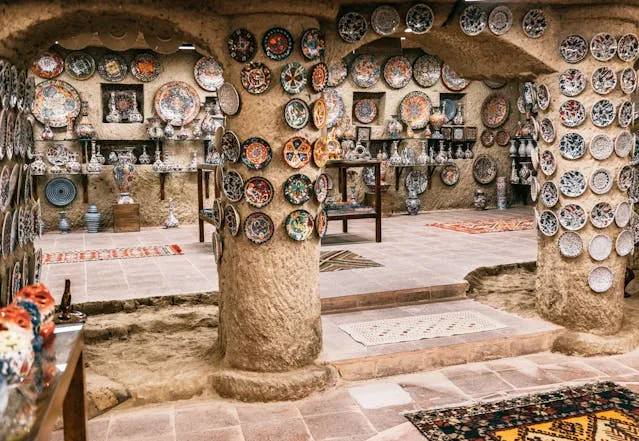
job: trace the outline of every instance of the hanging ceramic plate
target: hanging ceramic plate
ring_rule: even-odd
[[[234,163],[237,162],[241,154],[241,149],[239,140],[233,131],[227,130],[223,135],[221,141],[221,149],[224,156],[227,160]]]
[[[550,101],[550,92],[548,88],[545,84],[538,84],[536,87],[537,101],[539,108],[544,111],[549,107]]]
[[[203,89],[207,91],[216,91],[224,82],[222,66],[217,61],[215,58],[206,56],[199,59],[194,66],[194,77],[198,85]]]
[[[587,186],[586,184],[586,180],[582,173],[576,170],[569,170],[562,175],[560,179],[560,187],[561,193],[568,197],[577,197],[581,195],[585,192]]]
[[[325,138],[321,137],[314,142],[313,149],[313,159],[317,167],[321,168],[324,167],[329,158],[329,152],[327,143]]]
[[[16,66],[12,64],[10,68],[11,80],[11,84],[9,98],[9,104],[12,109],[16,108],[18,100],[18,92],[20,87],[19,82],[19,74]]]
[[[135,56],[131,62],[130,69],[133,76],[140,81],[145,82],[149,82],[155,80],[159,76],[161,69],[160,61],[156,55],[149,52],[140,53]]]
[[[102,58],[99,59],[97,69],[101,77],[106,80],[112,82],[117,82],[122,81],[125,77],[128,69],[126,60],[119,54],[114,52],[105,54]]]
[[[551,181],[547,181],[541,186],[539,198],[542,203],[545,207],[550,208],[554,207],[558,203],[559,199],[558,189],[555,184]]]
[[[284,108],[284,115],[286,123],[294,130],[299,130],[305,127],[308,123],[310,119],[310,110],[306,102],[298,98],[294,98],[287,102]]]
[[[308,211],[304,210],[295,210],[288,215],[285,221],[285,228],[287,233],[290,238],[296,241],[308,240],[314,229],[314,220]]]
[[[423,129],[428,124],[432,106],[430,99],[425,93],[418,91],[414,91],[406,95],[402,100],[400,104],[400,118],[405,124],[410,125],[412,129]]]
[[[442,166],[440,172],[440,179],[442,183],[448,186],[453,186],[457,184],[459,180],[460,176],[460,171],[459,167],[455,164],[448,164]]]
[[[580,235],[575,232],[568,231],[561,234],[558,239],[558,247],[560,252],[562,256],[566,257],[571,258],[577,257],[582,254],[583,250],[583,241]]]
[[[280,81],[283,88],[288,94],[296,94],[302,92],[306,84],[306,71],[301,63],[296,62],[286,63],[282,69],[280,77]]]
[[[410,62],[405,56],[395,56],[388,59],[384,67],[384,79],[389,86],[395,89],[399,89],[404,87],[409,84],[412,74],[412,67]]]
[[[621,201],[618,205],[615,211],[615,222],[618,227],[622,228],[626,227],[629,223],[631,219],[633,212],[633,208],[631,204],[627,201]]]
[[[442,66],[441,75],[442,80],[444,84],[449,90],[457,92],[464,90],[472,81],[460,77],[448,64],[444,63]]]
[[[227,41],[228,50],[231,57],[237,61],[244,63],[253,58],[257,50],[257,43],[253,34],[245,29],[235,29],[230,35]]]
[[[494,143],[495,139],[493,130],[486,129],[481,132],[480,140],[483,146],[487,147],[491,147]]]
[[[251,137],[243,142],[241,146],[241,160],[249,169],[256,170],[260,170],[266,168],[271,161],[272,157],[272,150],[268,142],[261,138],[257,137]]]
[[[52,128],[66,127],[68,117],[75,118],[79,115],[81,108],[81,102],[80,97],[76,89],[68,83],[58,80],[48,80],[40,83],[36,86],[35,97],[32,107],[32,112],[35,118],[42,124],[48,123]]]
[[[618,177],[618,187],[622,192],[627,191],[632,187],[635,179],[635,171],[633,166],[629,165],[625,165],[620,169]]]
[[[286,142],[283,149],[284,160],[289,166],[295,169],[302,168],[310,162],[312,151],[311,143],[306,138],[300,137],[293,137]]]
[[[56,143],[47,148],[46,153],[46,157],[49,162],[53,165],[61,166],[65,166],[68,160],[69,156],[69,152],[65,145],[63,144]]]
[[[77,193],[77,189],[73,181],[66,178],[58,177],[48,181],[45,187],[45,195],[49,203],[56,207],[64,207],[70,204],[75,200]]]
[[[629,155],[635,143],[635,135],[626,130],[618,134],[615,140],[614,149],[617,156],[624,158]]]
[[[436,84],[439,80],[441,76],[442,62],[438,57],[428,54],[424,54],[416,59],[413,65],[413,76],[418,85],[424,87],[430,87]]]
[[[317,214],[315,222],[315,226],[317,233],[320,238],[324,237],[327,231],[328,225],[328,220],[327,211],[324,209]]]
[[[344,103],[342,98],[340,94],[334,89],[327,88],[323,92],[322,96],[326,105],[326,127],[330,128],[334,127],[341,118],[344,112]]]
[[[621,127],[624,128],[628,127],[633,121],[634,115],[634,106],[633,102],[629,101],[625,101],[619,106],[618,115],[618,122]]]
[[[9,257],[11,250],[11,237],[12,219],[12,215],[11,211],[7,211],[4,218],[3,222],[2,239],[2,253],[5,258]]]
[[[617,84],[617,78],[616,74],[609,66],[603,66],[598,68],[592,73],[591,78],[591,83],[594,91],[599,94],[604,95],[609,93],[613,91]]]
[[[219,88],[217,91],[218,98],[221,110],[227,115],[235,115],[239,111],[240,103],[239,95],[236,89],[231,83],[225,82]]]
[[[569,63],[577,63],[583,60],[588,55],[588,43],[582,36],[574,34],[566,37],[560,44],[559,51],[562,58]]]
[[[572,97],[579,95],[585,88],[586,84],[586,79],[583,73],[579,70],[574,68],[570,68],[565,71],[560,75],[559,80],[559,86],[561,91],[563,95],[567,96]]]
[[[293,38],[289,31],[284,28],[276,27],[270,29],[263,35],[262,46],[265,53],[268,57],[274,60],[279,61],[287,58],[292,52],[294,44],[293,42]]]
[[[417,3],[409,9],[406,15],[406,27],[411,30],[412,33],[419,34],[424,34],[430,30],[434,21],[434,15],[432,9],[427,5],[423,3]]]
[[[428,177],[425,173],[420,170],[411,170],[406,176],[405,181],[405,185],[406,189],[410,192],[416,192],[419,196],[426,191],[428,183]]]
[[[162,85],[155,93],[154,102],[154,108],[158,116],[165,122],[172,122],[173,125],[185,125],[191,123],[200,111],[200,98],[194,87],[187,83],[180,81],[172,81]]]
[[[559,114],[562,124],[567,127],[576,127],[580,125],[584,122],[586,115],[586,110],[583,104],[576,100],[567,100],[560,106],[559,110]]]
[[[497,132],[495,138],[497,145],[504,147],[508,145],[510,141],[510,135],[508,131],[503,129],[498,131]]]
[[[287,201],[294,205],[300,205],[310,200],[313,192],[313,185],[311,179],[307,176],[303,174],[293,174],[284,183],[284,196]]]
[[[224,222],[232,236],[236,236],[239,230],[241,222],[239,214],[235,208],[232,204],[226,204],[224,210]]]
[[[618,44],[618,49],[617,54],[619,58],[623,61],[628,62],[633,61],[637,56],[639,49],[639,42],[635,34],[630,33],[624,35],[619,39]]]
[[[456,107],[456,103],[454,100],[446,98],[440,99],[440,106],[442,111],[446,117],[446,123],[452,122],[457,112]]]
[[[302,53],[307,60],[314,60],[323,56],[325,47],[325,39],[319,29],[314,28],[310,28],[303,33],[300,44]]]
[[[247,216],[244,222],[244,233],[248,240],[258,245],[266,242],[274,235],[274,224],[270,217],[264,213],[260,212],[255,212]]]
[[[387,5],[383,5],[376,8],[371,15],[371,25],[373,29],[378,35],[387,36],[393,34],[397,29],[401,23],[401,19],[398,12],[394,7]]]
[[[326,87],[328,83],[328,66],[322,62],[315,65],[311,70],[311,85],[314,91],[318,93],[323,91]]]
[[[608,158],[612,153],[614,149],[614,144],[612,139],[608,135],[602,134],[598,134],[591,139],[589,147],[589,150],[592,157],[598,160],[604,160]]]
[[[242,70],[240,76],[242,85],[250,94],[260,94],[265,92],[269,89],[271,81],[271,73],[269,68],[265,64],[258,62],[250,62],[245,65]]]
[[[367,88],[373,87],[379,79],[380,75],[380,68],[374,55],[360,55],[351,63],[351,77],[353,81],[358,87]]]
[[[473,175],[476,181],[481,184],[488,184],[492,182],[496,177],[498,169],[496,160],[492,157],[486,154],[481,154],[474,160],[473,167]]]
[[[358,121],[364,124],[369,124],[374,121],[377,116],[378,111],[376,102],[372,99],[360,99],[355,103],[354,110],[354,115],[357,120]]]
[[[556,160],[553,153],[549,150],[544,150],[540,156],[540,168],[543,174],[547,176],[553,175],[556,170],[557,165]]]
[[[576,204],[569,204],[560,209],[559,215],[559,222],[563,228],[572,231],[580,230],[586,223],[587,217],[584,209],[580,206]]]
[[[617,42],[614,37],[610,34],[606,33],[599,33],[594,36],[591,41],[590,46],[590,50],[595,59],[602,61],[607,61],[611,59],[615,56],[617,49]]]
[[[240,174],[233,170],[225,171],[222,178],[222,189],[225,196],[232,202],[238,202],[242,199],[244,192],[244,182]]]
[[[484,84],[491,89],[499,89],[505,86],[507,82],[505,81],[485,80],[484,79]]]
[[[578,133],[574,132],[568,132],[561,137],[559,144],[559,151],[564,158],[573,160],[581,158],[585,153],[586,148],[585,143],[583,136]]]
[[[627,230],[623,230],[619,235],[616,240],[615,245],[615,249],[618,255],[623,257],[629,255],[634,249],[634,236],[632,231]]]
[[[609,126],[614,121],[616,114],[614,104],[610,100],[604,99],[596,102],[591,109],[590,116],[592,123],[596,126],[601,128]]]
[[[214,231],[213,233],[212,231],[212,239],[213,253],[216,263],[220,263],[223,253],[223,246],[221,237],[218,231]]]
[[[315,182],[313,187],[316,200],[320,203],[324,202],[328,195],[330,184],[330,179],[327,174],[322,173],[318,177]]]
[[[612,187],[614,178],[609,170],[602,168],[597,168],[592,174],[590,178],[590,187],[592,192],[596,194],[604,194],[608,192]]]
[[[312,111],[313,119],[313,123],[317,129],[321,129],[326,127],[327,115],[327,106],[324,97],[320,97],[313,105],[313,113]]]
[[[348,75],[348,69],[346,65],[342,59],[340,61],[330,66],[329,69],[327,87],[336,87],[342,84],[346,79]]]
[[[637,74],[633,67],[627,67],[620,72],[619,79],[620,87],[622,91],[626,94],[631,94],[636,90],[637,84]]]
[[[244,192],[247,203],[254,208],[262,208],[269,204],[273,200],[274,190],[272,184],[265,178],[257,176],[250,178],[246,183]]]
[[[40,54],[37,59],[35,59],[32,65],[32,70],[34,74],[41,78],[48,79],[54,78],[60,75],[64,69],[64,62],[61,56],[56,51],[48,50]]]
[[[470,5],[465,8],[461,15],[459,20],[460,26],[463,32],[468,35],[473,36],[480,34],[487,26],[487,13],[478,6],[474,5]]]
[[[554,126],[550,118],[543,118],[540,124],[539,127],[540,134],[543,141],[550,144],[554,142],[556,136]]]
[[[531,38],[540,38],[543,34],[547,28],[547,24],[546,19],[544,13],[541,9],[532,9],[526,13],[523,19],[522,25],[524,33]]]
[[[506,33],[511,29],[513,21],[512,13],[507,6],[501,5],[503,6],[498,6],[492,9],[488,19],[488,24],[489,28],[493,34],[498,35],[502,35]]]
[[[93,76],[96,70],[94,58],[89,54],[77,51],[69,54],[65,59],[65,68],[68,74],[73,78],[77,80],[86,80]]]
[[[590,239],[589,246],[589,253],[592,259],[598,261],[602,261],[608,258],[612,250],[612,240],[608,235],[604,234],[597,234]]]
[[[553,212],[549,210],[545,210],[539,215],[538,224],[539,229],[545,236],[550,237],[554,236],[558,231],[559,227],[559,223],[557,217]]]
[[[614,220],[614,211],[611,205],[607,202],[598,202],[592,209],[590,215],[590,220],[593,226],[597,228],[605,228],[611,225]]]
[[[540,185],[538,180],[536,177],[532,177],[531,181],[530,182],[530,193],[532,202],[536,202],[539,194],[540,189]]]
[[[338,26],[338,33],[343,40],[349,43],[354,43],[363,39],[367,32],[368,28],[367,22],[364,16],[356,12],[348,12],[339,19]]]
[[[219,199],[215,199],[212,204],[211,213],[211,217],[216,228],[218,229],[222,229],[224,220],[224,212],[222,204]]]
[[[9,205],[11,201],[11,186],[10,173],[9,169],[7,165],[2,167],[2,172],[0,175],[0,211],[4,211]]]
[[[496,128],[504,124],[508,118],[510,109],[508,100],[504,95],[496,93],[497,94],[492,94],[484,100],[481,110],[481,118],[484,125],[489,128]]]

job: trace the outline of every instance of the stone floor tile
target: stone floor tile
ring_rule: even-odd
[[[494,372],[486,372],[482,373],[469,374],[464,376],[460,376],[448,377],[461,391],[475,398],[481,398],[497,392],[500,392],[512,389],[509,385],[502,380]]]
[[[543,365],[541,367],[544,371],[552,376],[557,378],[563,382],[567,382],[579,380],[593,379],[604,376],[605,374],[581,362],[567,362],[567,363]]]
[[[239,426],[238,426],[219,429],[208,430],[197,432],[182,433],[176,430],[176,441],[246,441]]]
[[[209,403],[185,407],[180,407],[175,410],[175,427],[176,433],[199,432],[212,429],[234,426],[238,426],[240,423],[237,412],[234,406],[228,405],[220,405]]]
[[[486,362],[485,366],[494,371],[497,372],[514,369],[519,369],[532,368],[537,367],[537,364],[531,360],[527,358],[519,357],[514,357],[512,358],[508,358],[490,361]]]
[[[357,405],[350,395],[347,390],[342,389],[338,389],[296,403],[296,405],[303,416],[321,414],[350,411],[359,409]]]
[[[127,415],[117,416],[112,419],[109,426],[107,437],[108,441],[126,440],[127,441],[135,438],[148,437],[157,437],[158,439],[163,436],[169,435],[173,437],[174,430],[172,416],[170,413],[150,411],[148,412],[137,412],[132,415]]]
[[[598,358],[596,359],[584,359],[583,362],[589,366],[599,371],[611,376],[618,376],[635,374],[639,374],[638,371],[627,366],[616,360],[608,358]]]
[[[499,371],[498,373],[499,377],[517,389],[521,389],[535,387],[544,385],[560,383],[560,379],[550,374],[545,370],[538,367],[530,367],[524,368]]]
[[[323,441],[332,438],[361,435],[373,435],[375,432],[371,424],[363,414],[359,412],[354,412],[345,412],[305,416],[304,418],[315,441]]]
[[[258,423],[248,424],[244,424],[241,426],[245,441],[313,441],[306,424],[302,418],[295,418],[276,421],[266,421]]]
[[[267,403],[269,404],[239,405],[236,407],[240,422],[242,425],[269,421],[278,421],[287,419],[300,418],[301,414],[298,408],[292,403]]]
[[[348,390],[351,396],[362,409],[377,409],[385,407],[405,405],[413,402],[412,398],[399,384],[393,383],[375,383],[367,385],[348,388]]]
[[[414,403],[405,405],[387,407],[376,409],[363,409],[362,412],[373,426],[377,432],[381,432],[397,425],[404,423],[406,420],[402,413],[409,411],[413,411],[421,409]]]
[[[408,421],[404,423],[380,433],[369,439],[366,441],[425,441],[424,437],[414,425]]]

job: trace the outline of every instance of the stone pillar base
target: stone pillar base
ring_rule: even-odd
[[[258,402],[296,400],[301,399],[316,391],[321,391],[335,384],[338,375],[336,369],[332,366],[312,365],[302,369],[284,372],[256,372],[231,369],[224,369],[217,372],[212,375],[213,386],[220,396],[247,402]]]
[[[612,355],[626,353],[636,348],[639,344],[639,328],[625,319],[618,334],[608,335],[603,336],[587,333],[571,331],[567,330],[558,336],[554,342],[552,350],[569,355],[586,356]]]

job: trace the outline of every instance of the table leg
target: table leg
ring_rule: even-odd
[[[375,221],[376,225],[376,242],[381,242],[382,238],[382,233],[381,224],[382,218],[381,185],[381,163],[377,163],[375,167],[376,199],[376,217]]]
[[[87,427],[85,397],[85,377],[83,363],[83,354],[80,353],[69,388],[63,403],[64,441],[87,441]]]
[[[348,196],[347,189],[348,188],[347,181],[347,168],[340,168],[340,182],[342,197],[342,201],[345,202],[348,200]],[[342,222],[342,227],[343,233],[348,233],[348,222],[345,218]]]
[[[198,195],[198,218],[199,238],[199,242],[204,242],[204,221],[200,217],[201,210],[203,209],[203,201],[202,174],[202,170],[198,168],[197,173]]]

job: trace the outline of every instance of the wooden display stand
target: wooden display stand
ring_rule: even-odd
[[[114,232],[140,232],[140,219],[139,204],[113,204],[114,228]]]
[[[381,213],[382,217],[392,217],[392,201],[393,199],[391,194],[387,192],[381,194]],[[376,207],[376,193],[365,193],[364,205]]]

